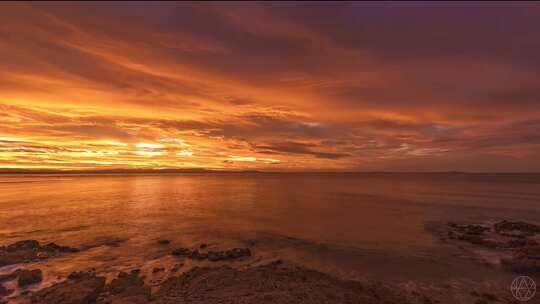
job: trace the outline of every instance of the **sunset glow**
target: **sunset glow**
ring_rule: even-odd
[[[536,4],[513,6],[509,3],[481,8],[430,4],[404,4],[399,11],[386,4],[311,5],[303,8],[292,4],[168,4],[145,6],[140,4],[44,5],[36,4],[5,4],[0,7],[0,168],[7,169],[125,169],[200,168],[234,170],[254,169],[278,171],[325,170],[350,171],[429,171],[452,170],[479,171],[540,171],[540,44],[540,7]]]

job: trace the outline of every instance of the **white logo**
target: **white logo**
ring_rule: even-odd
[[[510,290],[515,299],[519,301],[524,301],[522,302],[528,301],[534,297],[536,292],[536,285],[533,279],[527,276],[519,276],[513,280]]]

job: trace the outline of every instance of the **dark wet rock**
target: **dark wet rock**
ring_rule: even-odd
[[[502,221],[494,224],[491,228],[485,225],[448,223],[445,230],[438,230],[442,233],[446,233],[446,237],[441,239],[451,241],[456,240],[468,243],[477,246],[483,247],[494,251],[498,251],[506,256],[505,252],[511,251],[513,257],[499,260],[502,266],[515,272],[524,273],[535,273],[540,272],[540,245],[538,241],[533,238],[540,230],[540,226],[520,221]],[[471,246],[464,247],[459,244],[459,248],[469,251]],[[488,262],[483,261],[484,265],[491,266]],[[470,254],[476,254],[472,250]]]
[[[99,300],[98,303],[118,303],[116,304],[124,303],[128,304],[142,303],[146,303],[150,300],[151,292],[150,287],[144,285],[144,280],[135,273],[131,273],[121,272],[116,279],[112,280],[104,289],[106,293],[103,299]]]
[[[198,303],[213,304],[222,303],[227,304],[238,303],[247,304],[274,303],[278,304],[301,303],[350,304],[354,303],[373,304],[389,303],[396,304],[434,304],[439,302],[417,292],[413,295],[408,295],[379,284],[365,284],[354,281],[345,281],[320,272],[280,262],[239,270],[226,266],[215,268],[204,268],[196,267],[181,276],[168,278],[165,282],[155,280],[150,282],[157,287],[157,292],[152,294],[149,286],[135,273],[122,272],[106,286],[105,278],[86,272],[73,272],[67,280],[37,292],[31,298],[33,303],[48,304],[59,303],[76,304],[149,304]],[[247,255],[246,249],[237,248],[229,250],[232,254]]]
[[[33,284],[38,283],[42,281],[43,277],[42,271],[40,269],[26,270],[26,269],[21,271],[18,277],[18,284],[20,287],[24,287]]]
[[[211,261],[217,261],[224,260],[225,258],[224,253],[221,251],[217,252],[213,251],[209,251],[208,254],[208,259]]]
[[[205,243],[201,243],[203,244],[200,244],[199,248],[202,249],[206,248],[207,247],[209,246]]]
[[[234,249],[226,251],[226,255],[228,259],[236,259],[244,257],[248,257],[251,256],[251,250],[248,248],[234,248]]]
[[[507,266],[512,270],[519,273],[536,273],[540,272],[540,246],[527,246],[522,248],[514,249],[511,259],[503,259],[502,263]]]
[[[179,264],[176,264],[171,268],[171,272],[177,272],[179,270],[181,270],[179,269],[185,265],[182,263]]]
[[[512,249],[535,245],[538,243],[534,240],[530,239],[526,237],[535,230],[535,225],[522,222],[511,222],[503,221],[494,225],[493,230],[486,226],[473,224],[459,224],[451,222],[447,225],[449,229],[446,234],[448,240],[460,240],[468,243],[493,249]],[[523,234],[523,231],[527,231],[527,235]]]
[[[175,256],[186,256],[190,255],[191,251],[190,249],[186,248],[179,248],[172,251],[171,254]]]
[[[69,253],[76,252],[80,251],[78,249],[66,246],[57,245],[56,243],[51,243],[44,245],[42,248],[42,250],[50,252],[54,252]]]
[[[208,257],[207,253],[201,253],[197,250],[193,250],[188,257],[192,259],[201,260],[207,259]]]
[[[120,272],[117,277],[110,282],[105,289],[113,294],[124,293],[127,289],[136,288],[140,288],[144,286],[144,281],[136,273],[132,273]]]
[[[481,235],[490,230],[490,228],[485,226],[472,224],[458,224],[451,222],[447,224],[449,225],[448,226],[452,228],[456,231],[460,233],[472,235]]]
[[[511,249],[514,248],[520,248],[530,246],[534,246],[538,245],[538,242],[534,240],[522,238],[517,238],[519,239],[512,239],[505,243],[504,246]]]
[[[469,243],[483,246],[492,248],[496,248],[500,246],[502,244],[494,240],[488,239],[487,240],[484,236],[478,235],[465,234],[461,235],[458,235],[457,238],[458,239],[462,241],[469,242]]]
[[[76,252],[78,249],[64,246],[60,246],[54,243],[50,243],[42,247],[39,242],[34,240],[23,240],[0,248],[0,267],[2,266],[15,264],[32,262],[57,256],[63,253]]]
[[[7,296],[11,294],[12,292],[13,294],[13,290],[9,289],[8,289],[2,285],[0,285],[0,297]]]
[[[98,277],[93,274],[82,272],[72,273],[69,279],[39,291],[32,296],[32,303],[49,304],[63,303],[64,304],[86,304],[95,303],[105,285],[105,277]]]
[[[163,240],[158,240],[158,244],[163,245],[167,245],[171,243],[171,242],[170,240],[162,239]]]
[[[22,251],[27,250],[37,250],[41,247],[40,246],[39,242],[35,240],[23,240],[25,241],[20,241],[7,246],[5,250],[8,252]]]
[[[185,248],[180,248],[173,251],[171,255],[180,256],[185,256],[191,259],[199,260],[220,261],[229,260],[233,260],[245,257],[251,256],[251,250],[248,248],[234,248],[229,250],[223,251],[208,251],[207,253],[201,252],[198,250],[192,250]]]
[[[81,280],[85,278],[93,277],[94,275],[94,270],[92,269],[88,271],[79,271],[70,273],[67,278],[69,280],[77,281]]]
[[[10,281],[16,279],[22,271],[22,269],[16,269],[16,270],[8,274],[0,275],[0,283],[7,281]]]
[[[359,282],[341,280],[326,274],[300,267],[272,263],[267,265],[249,268],[244,270],[239,270],[226,266],[215,268],[202,268],[196,267],[181,276],[167,279],[153,298],[153,303],[160,304],[185,303],[201,303],[210,304],[225,303],[229,304],[234,303],[252,304],[267,303],[285,304],[294,303],[309,303],[350,304],[354,303],[373,304],[388,303],[397,304],[438,303],[422,295],[412,298],[399,293],[381,284],[365,285]]]
[[[520,221],[508,221],[504,220],[499,222],[494,225],[495,231],[502,235],[512,237],[523,238],[529,236],[533,236],[540,232],[540,226]]]

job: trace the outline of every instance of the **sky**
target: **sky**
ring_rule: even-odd
[[[228,170],[311,171],[433,171],[540,172],[540,3],[465,3],[414,2],[402,3],[319,3],[159,3],[155,2],[101,3],[10,3],[0,4],[0,169],[126,169],[203,168]]]

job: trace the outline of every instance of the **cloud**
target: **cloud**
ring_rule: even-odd
[[[31,4],[4,6],[0,14],[0,110],[0,167],[122,168],[127,167],[189,167],[329,170],[372,169],[486,169],[523,170],[525,159],[536,169],[539,150],[540,89],[540,44],[536,34],[540,28],[540,11],[535,3],[499,6],[425,3],[320,5],[257,3],[248,6],[173,4],[168,6],[136,4],[117,6],[87,5],[43,5]],[[255,161],[231,161],[230,155]],[[505,166],[495,165],[503,159]]]
[[[345,153],[327,152],[314,150],[314,148],[321,148],[320,146],[313,144],[294,142],[282,142],[278,143],[273,143],[265,145],[261,145],[255,146],[256,151],[263,152],[267,152],[279,154],[299,154],[303,155],[314,156],[318,158],[329,159],[336,159],[344,157],[351,156],[349,154]]]

